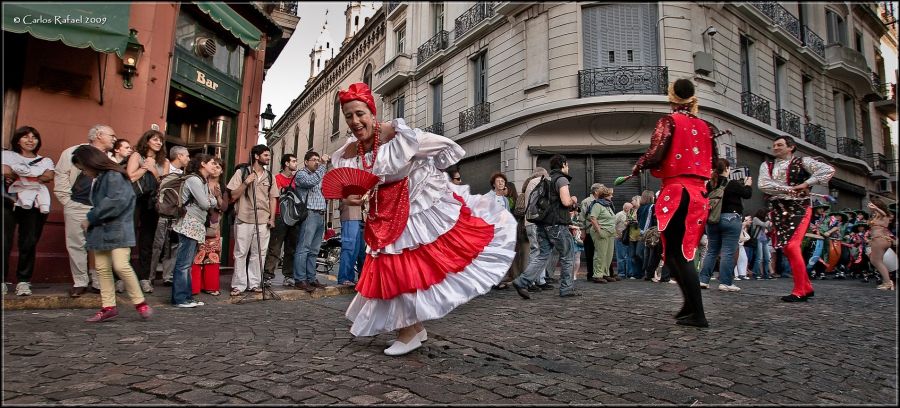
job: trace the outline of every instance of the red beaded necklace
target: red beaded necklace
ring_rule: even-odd
[[[376,160],[379,146],[380,124],[376,123],[373,137],[374,139],[373,147],[372,152],[372,164],[367,163],[365,156],[365,152],[362,141],[358,141],[358,156],[361,161],[364,170],[369,170],[373,168]]]

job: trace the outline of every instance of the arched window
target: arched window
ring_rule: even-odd
[[[367,84],[371,89],[372,86],[372,73],[373,69],[372,64],[367,64],[367,65],[364,71],[363,82]]]
[[[354,21],[354,26],[358,27],[359,25],[359,16],[355,16]]]
[[[310,117],[309,124],[308,140],[307,141],[308,145],[307,147],[307,151],[309,151],[313,150],[314,124],[315,126],[315,113],[312,113]]]
[[[295,128],[294,140],[294,144],[292,152],[296,155],[297,151],[298,153],[298,148],[300,133],[300,129],[298,124]]]
[[[333,135],[337,134],[339,131],[341,113],[341,109],[339,97],[339,94],[336,93],[334,98],[333,107],[332,130]]]

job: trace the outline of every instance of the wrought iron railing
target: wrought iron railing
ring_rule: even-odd
[[[758,120],[766,124],[770,124],[770,104],[768,100],[750,92],[742,92],[741,97],[742,113]]]
[[[449,34],[446,30],[441,30],[418,48],[417,55],[417,64],[421,64],[428,60],[438,52],[447,48],[449,44]]]
[[[810,49],[822,58],[825,59],[825,41],[819,36],[807,25],[802,25],[802,31],[803,37],[801,40],[804,46]]]
[[[425,132],[427,132],[439,135],[444,135],[444,127],[443,122],[437,122],[427,127],[423,129],[421,129]]]
[[[805,140],[810,143],[823,149],[827,148],[826,132],[824,127],[814,124],[808,123],[805,126]]]
[[[606,95],[636,94],[663,95],[667,94],[668,80],[668,66],[624,66],[622,67],[610,67],[586,69],[578,71],[579,93],[579,98]]]
[[[881,95],[884,99],[889,100],[895,99],[896,91],[896,84],[888,83],[876,84],[876,89],[879,95]]]
[[[780,130],[799,138],[801,133],[801,126],[800,117],[784,109],[776,110],[776,127]]]
[[[799,41],[801,38],[801,25],[799,19],[791,14],[790,12],[777,2],[771,1],[764,2],[749,2],[752,5],[772,20],[775,26],[781,26]]]
[[[838,153],[851,157],[859,159],[863,159],[863,142],[855,139],[843,137],[844,138],[838,138],[837,143],[837,147]]]
[[[495,3],[491,2],[479,2],[455,19],[455,38],[458,39],[482,21],[493,17],[495,13]]]
[[[880,153],[873,153],[868,155],[868,161],[873,170],[880,170],[886,172],[888,171],[888,163],[884,154]]]
[[[473,129],[490,122],[490,103],[488,102],[481,103],[459,113],[460,133]]]
[[[286,14],[297,16],[298,2],[294,1],[291,2],[276,2],[275,10],[277,10]]]

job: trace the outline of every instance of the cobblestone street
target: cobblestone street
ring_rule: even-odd
[[[672,316],[681,304],[677,285],[632,280],[602,285],[577,281],[582,298],[560,298],[556,290],[533,293],[530,301],[522,300],[514,290],[494,291],[465,304],[440,321],[426,322],[429,340],[418,350],[395,359],[381,353],[392,333],[370,338],[353,338],[343,314],[352,296],[346,295],[311,300],[255,302],[241,305],[218,303],[188,310],[159,306],[152,321],[140,321],[134,309],[120,303],[120,316],[109,322],[93,325],[82,322],[94,311],[83,309],[5,311],[3,404],[259,404],[571,404],[897,404],[897,292],[883,292],[856,281],[815,281],[816,296],[807,303],[787,304],[777,299],[790,291],[790,279],[739,282],[743,292],[702,291],[711,328],[699,329],[675,325]]]

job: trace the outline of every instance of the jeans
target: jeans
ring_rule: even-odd
[[[615,249],[616,267],[616,271],[619,277],[623,278],[627,278],[631,272],[630,266],[627,262],[626,259],[630,258],[629,249],[631,248],[620,240],[615,238]]]
[[[285,224],[281,216],[276,216],[275,227],[271,232],[269,244],[263,272],[265,279],[274,279],[275,276],[274,271],[280,261],[282,261],[282,275],[286,278],[293,278],[293,258],[297,243],[300,224],[289,226]],[[283,252],[283,260],[281,257]]]
[[[758,241],[756,252],[756,262],[753,268],[754,276],[767,279],[770,277],[769,265],[770,259],[770,254],[768,249],[768,243],[763,241]]]
[[[708,248],[700,275],[700,282],[708,284],[712,275],[716,260],[720,256],[719,279],[721,284],[731,286],[733,282],[736,252],[741,231],[741,215],[734,213],[722,213],[718,224],[706,224],[706,232],[708,239]]]
[[[48,214],[42,214],[38,208],[33,208],[28,210],[18,207],[14,208],[4,202],[3,212],[4,226],[4,282],[7,277],[5,273],[9,271],[9,262],[15,230],[18,229],[18,263],[16,271],[17,282],[30,282],[34,271],[37,244],[40,239],[44,225],[47,219]]]
[[[198,242],[182,234],[178,233],[179,244],[176,253],[176,258],[173,270],[173,276],[171,297],[171,301],[173,305],[189,303],[192,299],[191,294],[191,278],[190,271],[194,257],[197,252]]]
[[[552,250],[557,249],[560,255],[559,257],[561,265],[559,294],[565,295],[574,291],[573,264],[574,241],[566,225],[535,225],[539,250],[536,256],[531,257],[527,269],[513,283],[518,287],[524,288],[529,286],[538,279],[540,274],[544,272],[546,264]]]
[[[756,246],[742,246],[746,254],[747,265],[746,266],[746,270],[752,272],[753,267],[755,264],[755,258]],[[755,273],[753,277],[756,277]]]
[[[540,252],[540,240],[538,236],[538,226],[535,224],[529,224],[525,228],[529,243],[529,265],[532,259],[536,259]],[[553,261],[552,268],[554,271],[559,257],[553,257],[553,252],[545,261],[544,273],[539,275],[539,276],[535,282],[540,285],[545,284],[545,278],[549,273],[548,271],[551,267],[549,262]],[[589,273],[591,273],[589,268]]]
[[[325,230],[324,219],[324,214],[313,210],[309,210],[308,215],[301,225],[296,249],[294,255],[294,264],[293,268],[294,278],[296,283],[305,282],[316,282],[316,259],[320,250]]]
[[[341,221],[341,252],[339,266],[338,283],[348,282],[356,282],[358,274],[361,274],[365,257],[365,245],[363,233],[363,222],[360,220],[350,220],[346,221]]]

